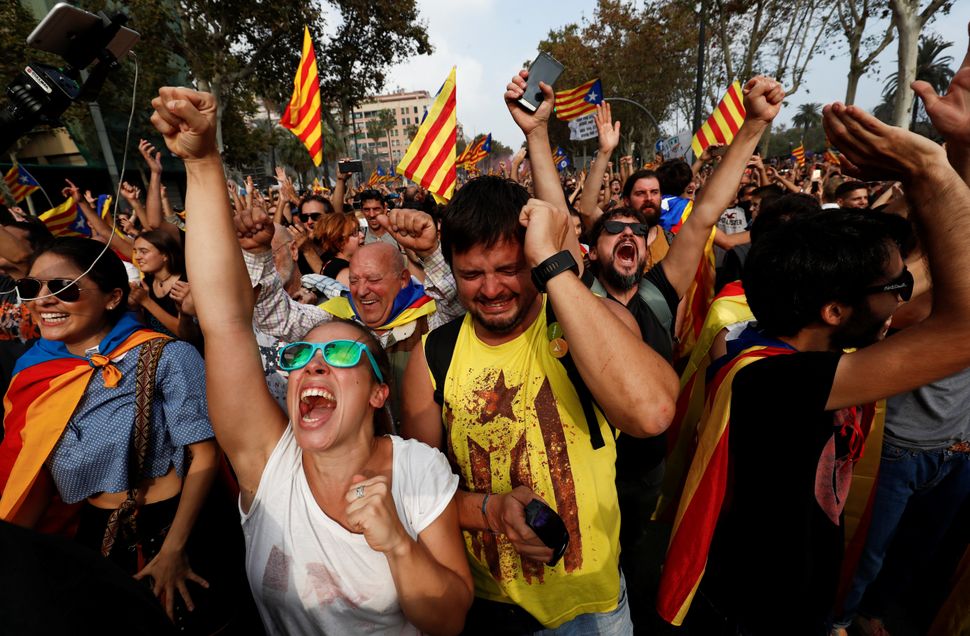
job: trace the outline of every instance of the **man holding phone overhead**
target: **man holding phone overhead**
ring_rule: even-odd
[[[479,177],[459,190],[444,212],[441,229],[443,253],[450,262],[467,315],[428,334],[423,348],[415,349],[405,374],[404,434],[445,450],[460,479],[459,512],[477,596],[466,622],[466,633],[630,634],[632,629],[623,579],[619,570],[619,512],[614,477],[616,451],[611,423],[628,434],[641,437],[660,434],[670,422],[677,389],[677,377],[663,359],[642,342],[633,318],[618,302],[594,297],[579,278],[579,247],[554,164],[546,127],[554,105],[551,86],[541,82],[543,98],[533,113],[521,104],[530,74],[524,71],[510,81],[505,99],[513,118],[528,138],[536,198],[531,200],[523,187],[500,177]]]

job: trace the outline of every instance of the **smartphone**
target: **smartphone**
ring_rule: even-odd
[[[540,81],[552,86],[559,77],[563,71],[564,67],[558,60],[541,51],[529,68],[529,75],[524,93],[517,103],[533,113],[543,101],[543,94],[539,87]]]
[[[569,534],[561,518],[554,510],[539,499],[533,499],[524,509],[527,524],[545,545],[553,550],[553,557],[546,565],[555,566],[563,556],[568,546],[569,540]]]
[[[811,179],[811,181],[815,182],[820,181],[821,177],[821,170],[819,169],[815,169],[812,174]]]
[[[363,171],[362,161],[358,159],[350,160],[338,162],[338,172],[345,173],[362,173]]]
[[[62,2],[54,6],[27,38],[27,44],[34,48],[56,54],[65,57],[70,54],[74,38],[80,33],[96,28],[102,23],[101,17]],[[117,59],[122,59],[140,38],[140,33],[122,26],[106,48]]]

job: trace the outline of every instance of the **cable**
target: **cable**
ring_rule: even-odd
[[[112,212],[112,226],[104,248],[87,269],[71,282],[75,284],[91,272],[97,263],[110,248],[111,241],[114,236],[117,225],[117,213],[120,197],[121,183],[125,173],[129,149],[130,136],[135,110],[139,70],[137,56],[133,50],[127,53],[134,59],[134,75],[130,111],[125,138],[122,164]],[[32,301],[57,296],[58,294],[50,293],[42,296],[25,298],[20,296],[19,288],[14,287],[19,301]],[[95,210],[96,215],[101,211]]]

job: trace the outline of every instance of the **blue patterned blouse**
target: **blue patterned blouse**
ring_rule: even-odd
[[[60,439],[46,462],[62,499],[70,504],[102,492],[122,492],[128,489],[128,466],[134,421],[136,373],[140,345],[113,362],[123,376],[116,388],[104,388],[101,373],[94,373],[83,396]],[[174,466],[179,476],[184,476],[188,464],[185,446],[214,437],[207,411],[204,365],[200,354],[188,343],[173,340],[164,349],[158,366],[147,459],[147,478],[163,476]]]

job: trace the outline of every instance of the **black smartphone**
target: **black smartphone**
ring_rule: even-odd
[[[524,93],[518,103],[528,110],[534,112],[544,99],[538,83],[543,82],[552,86],[562,73],[564,66],[554,58],[541,51],[529,68],[529,75]]]
[[[553,550],[553,557],[546,565],[555,566],[563,556],[568,546],[569,540],[569,534],[562,520],[554,510],[539,499],[533,499],[524,509],[527,524],[545,545]]]
[[[345,173],[362,173],[363,171],[362,161],[358,159],[343,161],[338,162],[338,172]]]

